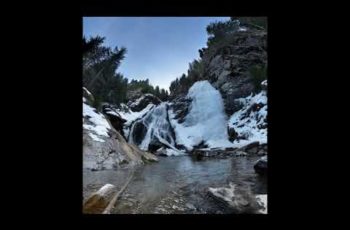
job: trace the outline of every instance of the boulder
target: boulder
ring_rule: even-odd
[[[231,183],[230,183],[228,188],[224,187],[214,188],[208,188],[208,195],[217,202],[218,207],[219,206],[227,212],[237,214],[255,214],[260,213],[261,209],[261,205],[259,204],[257,199],[255,195],[253,195],[248,187],[239,187]]]
[[[124,124],[126,121],[126,120],[122,118],[120,114],[110,105],[106,103],[102,105],[102,111],[104,115],[108,118],[112,126],[125,138],[124,132],[123,129]]]
[[[227,130],[229,138],[229,141],[233,142],[236,138],[237,138],[238,134],[233,127],[228,127]]]
[[[255,141],[253,142],[252,142],[240,148],[240,150],[248,152],[250,149],[256,150],[256,152],[259,145],[259,141]]]
[[[256,163],[254,166],[254,168],[255,172],[261,175],[266,175],[267,173],[267,156],[263,156],[265,157],[260,158]]]
[[[83,213],[88,214],[99,214],[103,213],[103,212],[108,205],[110,201],[111,201],[115,193],[117,192],[115,186],[111,184],[107,184],[102,187],[96,192],[94,193],[84,202],[83,207]]]
[[[147,105],[153,103],[151,104],[157,105],[161,103],[161,100],[157,97],[152,94],[144,94],[139,98],[135,100],[131,101],[129,101],[127,105],[128,105],[130,109],[134,112],[139,112],[144,109]]]

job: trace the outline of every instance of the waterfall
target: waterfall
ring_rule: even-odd
[[[172,149],[177,150],[174,146],[176,142],[175,141],[174,132],[170,124],[168,114],[168,105],[166,102],[162,102],[162,103],[152,109],[144,116],[133,123],[130,129],[129,139],[129,143],[137,145],[140,149],[145,150],[150,150],[150,146],[165,146]]]

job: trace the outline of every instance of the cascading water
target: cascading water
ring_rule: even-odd
[[[145,150],[150,150],[150,146],[158,145],[158,147],[165,146],[170,149],[177,150],[174,146],[175,146],[175,141],[174,132],[170,124],[168,114],[168,105],[165,101],[149,111],[145,116],[135,121],[132,125],[130,130],[129,139],[129,143],[137,145],[140,149]]]

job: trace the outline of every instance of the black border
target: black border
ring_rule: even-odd
[[[284,196],[291,200],[290,193],[287,189],[287,183],[292,183],[290,179],[279,180],[279,175],[287,176],[288,156],[292,149],[286,149],[290,144],[292,133],[287,130],[285,121],[295,114],[288,109],[293,103],[289,96],[295,94],[293,85],[286,85],[286,78],[289,74],[283,68],[290,68],[291,58],[285,58],[287,51],[280,48],[291,43],[286,39],[290,34],[286,17],[281,14],[277,17],[271,13],[271,7],[263,2],[255,4],[253,9],[252,2],[242,6],[236,2],[228,3],[217,1],[213,4],[199,1],[192,4],[184,1],[182,5],[173,1],[169,3],[142,3],[130,2],[121,4],[116,2],[102,6],[97,4],[58,8],[58,15],[52,16],[49,11],[46,16],[51,23],[44,26],[41,48],[49,50],[53,57],[46,60],[42,57],[43,62],[48,64],[46,74],[39,80],[45,82],[49,85],[40,96],[53,95],[49,99],[50,106],[45,111],[45,116],[40,116],[39,123],[43,125],[47,131],[41,134],[45,146],[39,156],[40,168],[37,173],[41,175],[50,173],[50,178],[40,180],[38,187],[43,183],[49,188],[49,193],[41,194],[47,213],[42,214],[55,215],[60,218],[65,217],[75,222],[91,224],[96,221],[100,223],[109,222],[131,224],[142,224],[148,222],[151,226],[159,221],[164,222],[165,226],[176,224],[182,225],[184,221],[194,226],[210,226],[217,227],[222,224],[227,224],[231,226],[243,223],[260,225],[278,214],[287,214],[294,210],[290,207],[290,203],[277,202],[279,197]],[[81,102],[82,98],[81,85],[81,56],[82,16],[108,16],[224,16],[267,16],[269,21],[268,30],[268,70],[269,74],[268,95],[268,119],[269,123],[268,132],[269,158],[268,198],[269,214],[265,215],[119,215],[106,216],[100,215],[83,215],[81,211],[82,201],[82,166],[82,150],[81,135],[82,111]],[[49,202],[54,195],[54,208]],[[282,69],[285,77],[278,76]]]

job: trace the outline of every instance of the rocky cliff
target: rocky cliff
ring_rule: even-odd
[[[94,170],[111,169],[115,169],[121,167],[122,165],[129,166],[133,166],[147,162],[153,161],[157,161],[157,159],[153,154],[140,150],[137,146],[127,143],[127,142],[117,129],[123,126],[123,122],[126,122],[111,108],[109,108],[105,105],[103,106],[105,114],[99,112],[91,106],[93,98],[92,94],[85,89],[84,90],[84,95],[89,97],[83,97],[83,168]]]

